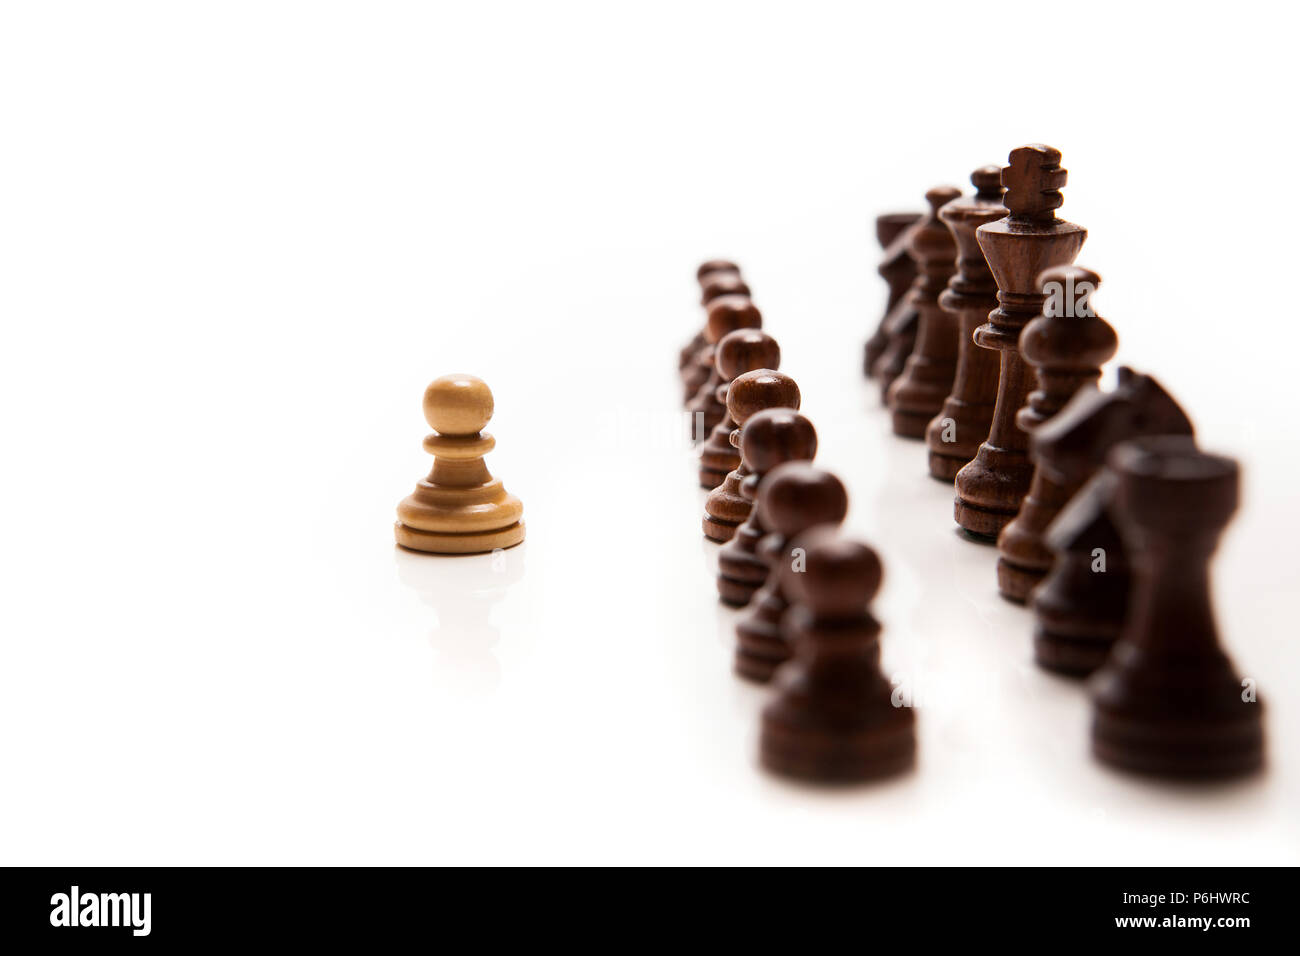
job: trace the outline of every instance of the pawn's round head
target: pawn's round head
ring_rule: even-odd
[[[738,265],[733,262],[726,260],[717,259],[703,262],[697,269],[697,278],[702,284],[706,277],[713,273],[730,272],[739,275],[740,270]]]
[[[798,409],[800,404],[800,393],[797,385],[791,377],[780,372],[765,368],[744,373],[738,376],[731,382],[727,392],[727,407],[729,415],[738,425],[742,425],[754,414],[767,408],[785,408]]]
[[[437,432],[444,435],[475,435],[485,427],[492,416],[494,408],[493,396],[486,383],[475,376],[467,374],[449,374],[434,380],[424,391],[423,408],[426,421]]]
[[[702,304],[707,306],[716,299],[726,295],[740,295],[746,297],[751,296],[751,291],[748,285],[737,272],[717,272],[706,275],[701,281],[702,291]]]
[[[742,373],[758,369],[776,369],[780,364],[780,350],[776,340],[759,329],[746,328],[730,332],[719,341],[715,353],[715,367],[723,382],[730,382]]]
[[[936,186],[926,192],[926,200],[930,207],[932,215],[936,215],[943,206],[961,196],[961,190],[952,186]]]
[[[771,408],[753,414],[740,429],[739,448],[744,466],[752,473],[763,475],[778,465],[791,461],[809,461],[814,457],[817,446],[817,437],[813,425],[807,418],[790,408]]]
[[[863,543],[843,537],[833,525],[819,525],[797,536],[790,544],[790,551],[796,558],[783,566],[781,581],[782,587],[794,602],[808,608],[815,617],[828,618],[853,617],[867,613],[868,605],[879,589],[883,576],[883,567],[875,551]]]
[[[758,507],[763,527],[788,539],[820,524],[839,525],[847,514],[848,498],[844,485],[836,476],[805,461],[790,461],[779,465],[765,475],[759,489]]]
[[[1003,193],[1003,189],[1001,181],[1001,167],[994,165],[985,165],[974,170],[971,176],[971,183],[975,186],[977,199],[1000,199]]]
[[[708,305],[705,332],[706,339],[711,343],[716,343],[727,334],[740,328],[760,328],[762,323],[761,314],[747,295],[733,294],[716,297]]]

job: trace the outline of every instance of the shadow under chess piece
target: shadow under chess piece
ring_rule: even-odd
[[[435,432],[424,439],[424,449],[434,457],[433,469],[397,507],[396,540],[400,546],[417,551],[444,554],[470,554],[512,547],[525,540],[521,500],[506,492],[501,481],[490,476],[483,458],[496,445],[493,436],[482,432],[495,408],[489,387],[474,375],[454,374],[438,378],[426,388],[423,403],[425,419]]]
[[[973,459],[990,431],[998,389],[999,363],[995,352],[974,345],[974,332],[997,306],[997,287],[975,234],[978,227],[1005,217],[999,166],[984,166],[972,172],[971,181],[977,190],[973,197],[955,199],[939,210],[939,217],[952,233],[958,250],[957,271],[939,297],[939,305],[953,316],[957,339],[957,365],[952,390],[926,429],[929,472],[934,478],[952,483],[958,471]]]
[[[954,186],[934,187],[925,194],[930,209],[916,227],[909,231],[909,253],[916,264],[918,273],[910,294],[918,315],[916,341],[901,373],[888,389],[887,400],[894,434],[910,438],[923,438],[930,420],[941,408],[954,382],[958,347],[955,316],[939,306],[939,296],[956,270],[957,249],[951,232],[938,218],[940,208],[962,195]]]
[[[1041,314],[1045,297],[1037,280],[1045,269],[1073,262],[1087,235],[1085,228],[1057,218],[1054,211],[1064,202],[1059,190],[1066,182],[1066,170],[1060,167],[1061,152],[1048,146],[1030,145],[1014,149],[1001,173],[1007,217],[978,227],[975,235],[998,285],[998,306],[973,335],[976,345],[1001,352],[998,391],[990,432],[973,459],[958,472],[955,482],[954,520],[969,536],[990,541],[1014,518],[1031,481],[1032,467],[1028,457],[1028,436],[1016,422],[1016,413],[1024,405],[1034,379],[1019,350],[1020,335],[1025,325]]]
[[[757,545],[766,533],[754,504],[765,477],[771,469],[789,461],[811,461],[817,449],[817,433],[808,419],[791,408],[774,408],[759,412],[750,417],[741,429],[739,442],[743,465],[747,473],[741,485],[741,494],[751,507],[748,515],[719,553],[717,583],[720,600],[733,606],[744,606],[767,578],[767,564],[757,555]]]
[[[779,369],[780,351],[777,341],[759,329],[739,329],[725,335],[719,342],[715,351],[715,367],[721,383],[717,388],[717,399],[725,409],[729,384],[742,373],[762,369]],[[731,443],[730,435],[738,427],[728,412],[711,432],[700,453],[699,480],[701,487],[711,490],[719,486],[730,472],[740,465],[740,454]]]
[[[1264,752],[1262,705],[1244,687],[1220,645],[1210,597],[1209,563],[1221,534],[1238,506],[1239,466],[1233,459],[1201,452],[1187,436],[1159,436],[1124,442],[1111,451],[1109,463],[1118,478],[1113,510],[1134,567],[1133,594],[1122,637],[1093,680],[1092,748],[1097,759],[1125,770],[1174,778],[1221,778],[1249,773],[1262,767]]]
[[[757,555],[767,569],[765,581],[749,602],[748,612],[736,625],[737,642],[734,667],[738,675],[757,682],[767,682],[777,667],[791,656],[791,646],[782,630],[782,620],[790,604],[782,583],[781,567],[796,560],[789,546],[793,538],[818,525],[838,526],[845,518],[848,506],[847,491],[837,477],[804,461],[792,461],[776,466],[767,474],[759,490],[754,509],[760,523],[768,532],[759,542]]]
[[[889,213],[878,216],[875,222],[877,241],[885,253],[877,272],[886,280],[888,291],[886,308],[874,331],[864,346],[864,375],[869,378],[874,376],[873,366],[883,353],[888,342],[888,336],[885,330],[885,320],[907,292],[915,278],[915,265],[905,251],[900,255],[892,254],[895,241],[921,218],[921,213]],[[905,244],[900,244],[899,250],[905,249]]]
[[[710,367],[707,377],[686,407],[690,415],[690,434],[696,441],[701,440],[727,416],[726,406],[718,398],[719,387],[725,382],[716,363],[717,344],[727,335],[740,329],[759,329],[762,324],[762,315],[747,296],[729,295],[714,300],[708,307],[706,330],[707,348],[701,352],[701,362],[706,354]]]
[[[453,695],[480,695],[493,691],[500,684],[501,668],[494,650],[502,635],[492,619],[493,608],[504,598],[509,588],[522,579],[524,548],[465,558],[433,558],[395,549],[399,581],[418,595],[421,601],[435,612],[437,621],[428,638],[435,655],[434,670],[437,689]]]
[[[737,376],[728,388],[727,399],[728,414],[737,425],[730,438],[732,445],[739,448],[741,428],[754,414],[769,408],[799,409],[800,393],[797,385],[791,377],[780,372],[768,369],[759,369]],[[705,513],[702,524],[704,536],[716,542],[730,541],[737,528],[749,515],[750,501],[741,493],[741,485],[748,472],[743,461],[728,474],[723,482],[709,494],[705,504]]]
[[[1114,329],[1092,309],[1091,296],[1100,282],[1098,274],[1077,266],[1058,266],[1043,272],[1038,283],[1048,295],[1043,315],[1029,323],[1022,332],[1019,346],[1024,359],[1036,372],[1039,387],[1029,395],[1026,405],[1017,412],[1017,426],[1032,438],[1034,433],[1060,411],[1080,387],[1098,382],[1103,364],[1116,354],[1118,343]],[[1051,473],[1035,467],[1028,491],[1015,518],[1003,528],[998,540],[997,580],[1000,593],[1009,600],[1022,604],[1052,566],[1054,557],[1044,541],[1045,529],[1083,483],[1059,483]]]
[[[914,766],[916,745],[913,709],[893,706],[891,684],[880,670],[879,625],[867,608],[880,587],[883,571],[878,555],[868,546],[839,536],[835,529],[822,525],[796,537],[791,546],[803,550],[805,566],[782,566],[782,585],[793,602],[784,622],[794,646],[794,655],[774,676],[775,699],[761,713],[760,757],[765,768],[786,776],[821,782],[858,782],[898,773]]]
[[[1131,576],[1123,542],[1107,509],[1114,490],[1114,476],[1103,470],[1106,454],[1119,442],[1143,435],[1192,435],[1193,426],[1182,409],[1154,378],[1120,367],[1117,387],[1108,393],[1089,385],[1079,390],[1065,407],[1031,435],[1031,451],[1039,471],[1065,489],[1078,488],[1044,533],[1044,542],[1054,558],[1050,571],[1030,595],[1035,618],[1034,649],[1036,662],[1046,669],[1073,676],[1087,676],[1102,664],[1119,635],[1128,605]]]

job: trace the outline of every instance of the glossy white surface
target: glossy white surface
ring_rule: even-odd
[[[1295,541],[1300,540],[1296,495],[1294,235],[1281,166],[1298,144],[1288,110],[1297,75],[1286,31],[1244,9],[1177,27],[1133,4],[1086,14],[1006,3],[995,10],[821,7],[780,14],[747,6],[663,6],[645,20],[598,5],[492,14],[410,5],[236,7],[202,14],[165,5],[83,6],[71,17],[41,7],[6,13],[0,43],[7,198],[0,225],[6,345],[0,354],[6,466],[0,473],[4,598],[0,605],[0,862],[54,864],[511,862],[1300,863]],[[1193,415],[1204,444],[1244,460],[1244,503],[1215,563],[1218,612],[1226,644],[1269,708],[1270,770],[1250,783],[1210,789],[1157,786],[1105,771],[1088,758],[1084,691],[1032,666],[1028,614],[996,596],[993,552],[956,536],[948,489],[926,477],[921,446],[895,438],[858,367],[883,298],[870,219],[1033,140],[1058,145],[1071,172],[1063,215],[1091,229],[1080,260],[1105,278],[1095,303],[1121,334],[1120,360],[1157,375]],[[852,529],[881,550],[884,661],[919,693],[920,767],[885,786],[830,792],[786,785],[756,768],[755,739],[764,693],[730,675],[732,613],[717,604],[674,372],[677,349],[698,324],[694,265],[719,254],[740,260],[822,438],[819,459],[849,485]],[[430,378],[457,369],[482,375],[496,392],[492,470],[524,501],[529,540],[500,560],[399,554],[390,541],[394,506],[428,467],[419,397]],[[1009,50],[1039,49],[1047,80],[1001,100],[978,79],[1010,71]]]

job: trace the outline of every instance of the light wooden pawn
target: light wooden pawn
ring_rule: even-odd
[[[425,419],[435,432],[424,439],[423,446],[435,459],[431,473],[397,506],[396,541],[400,546],[417,551],[445,554],[472,554],[513,547],[525,539],[521,500],[506,492],[501,481],[490,476],[483,457],[495,447],[495,439],[482,431],[493,414],[494,404],[490,389],[480,378],[462,373],[437,378],[426,389],[423,401]]]

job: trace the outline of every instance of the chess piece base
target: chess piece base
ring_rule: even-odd
[[[912,439],[923,439],[930,421],[934,415],[933,411],[919,413],[900,409],[896,409],[891,412],[891,424],[893,433],[897,436]]]
[[[999,592],[1003,598],[1017,604],[1025,604],[1031,592],[1045,577],[1046,571],[1042,569],[1026,568],[1008,561],[1004,558],[999,558],[997,565],[997,577]]]
[[[928,466],[930,475],[937,480],[948,482],[953,482],[958,472],[970,461],[966,458],[954,458],[931,451],[928,457]]]
[[[1105,661],[1113,644],[1113,639],[1062,634],[1040,626],[1035,631],[1033,645],[1036,664],[1046,670],[1069,677],[1086,677],[1099,668]]]
[[[790,658],[790,646],[774,629],[743,622],[737,626],[738,644],[734,659],[734,669],[736,674],[748,680],[760,683],[768,683],[778,667]]]
[[[706,512],[702,522],[704,536],[710,540],[721,543],[730,542],[741,522],[732,522],[716,518]]]
[[[525,524],[521,521],[505,528],[492,530],[456,533],[425,531],[409,527],[399,522],[395,523],[394,530],[397,544],[409,550],[437,554],[468,554],[481,553],[510,548],[522,543],[525,537]]]
[[[763,714],[759,759],[765,768],[780,775],[808,781],[827,783],[853,783],[882,778],[906,771],[914,765],[916,746],[913,715],[907,708],[892,708],[890,718],[879,725],[847,732],[803,724],[785,724],[768,711]]]
[[[1187,719],[1153,720],[1097,709],[1092,728],[1092,749],[1095,756],[1106,764],[1135,773],[1183,779],[1219,779],[1246,775],[1260,769],[1263,764],[1263,737],[1259,704],[1241,704],[1252,709],[1243,718],[1228,723]]]
[[[698,471],[700,487],[711,491],[722,484],[730,470],[716,470],[701,467]]]

